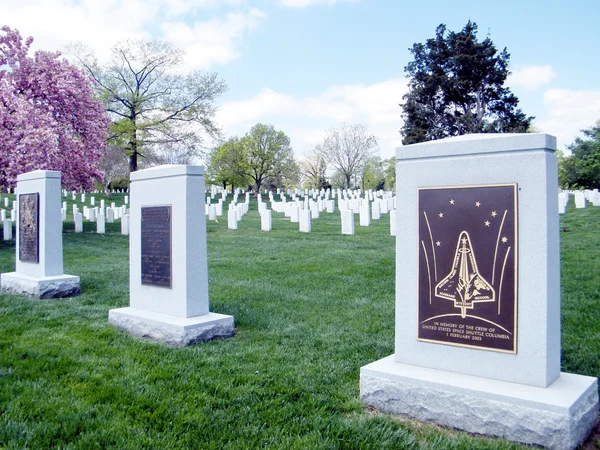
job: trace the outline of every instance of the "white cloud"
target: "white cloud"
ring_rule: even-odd
[[[328,5],[333,5],[337,3],[353,3],[361,0],[277,0],[277,3],[282,6],[293,8],[303,8],[315,5],[321,5],[319,4]]]
[[[221,64],[239,58],[239,43],[247,32],[254,30],[260,23],[265,16],[260,10],[254,8],[245,13],[237,12],[228,13],[223,20],[215,19],[208,22],[197,22],[190,26],[182,22],[165,22],[161,27],[164,39],[173,43],[179,47],[186,49],[185,64],[191,68],[207,68],[215,64]]]
[[[24,37],[34,36],[33,49],[64,50],[67,44],[74,41],[80,41],[91,48],[102,62],[109,57],[111,48],[116,42],[127,39],[167,39],[186,50],[188,68],[206,68],[210,65],[223,63],[239,57],[240,43],[245,35],[255,29],[264,17],[263,13],[255,8],[242,12],[230,12],[222,18],[204,21],[199,19],[192,23],[183,23],[183,17],[201,17],[206,8],[223,5],[233,7],[241,5],[246,0],[44,0],[18,0],[2,6],[2,15],[0,26],[5,24],[20,31]]]
[[[302,154],[321,141],[327,129],[338,126],[342,123],[367,123],[370,132],[377,136],[379,142],[381,157],[388,158],[392,156],[396,147],[402,143],[399,134],[401,123],[399,103],[407,89],[407,83],[403,77],[369,85],[352,85],[334,86],[315,96],[299,98],[264,88],[252,98],[239,101],[231,101],[223,103],[217,115],[216,121],[223,126],[225,134],[229,136],[245,134],[256,122],[270,123],[290,136],[296,154]]]
[[[533,90],[549,84],[555,76],[555,73],[553,69],[550,65],[544,65],[542,66],[527,66],[514,70],[511,75],[508,76],[506,84],[510,86],[523,88],[529,90]]]
[[[535,123],[535,126],[542,131],[556,136],[558,140],[558,145],[560,149],[572,143],[575,137],[581,135],[580,130],[593,126],[596,121],[600,119],[600,90],[549,89],[544,94],[544,104],[547,111],[547,119]]]

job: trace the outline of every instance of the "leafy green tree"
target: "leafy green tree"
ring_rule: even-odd
[[[294,159],[293,151],[290,145],[290,139],[281,131],[276,130],[273,126],[259,123],[252,127],[250,131],[242,138],[232,138],[212,151],[209,158],[209,171],[211,179],[220,183],[232,183],[242,181],[249,186],[253,186],[255,192],[259,193],[263,183],[268,180],[273,185],[279,185],[288,182],[294,183],[299,169]]]
[[[297,171],[298,169],[294,159],[293,151],[290,145],[290,139],[281,131],[276,130],[272,125],[259,124],[252,127],[242,140],[245,154],[245,173],[241,174],[249,183],[253,185],[256,192],[258,193],[264,180],[269,177],[281,177],[292,176],[291,172]]]
[[[228,140],[219,146],[211,150],[208,156],[207,173],[207,179],[210,183],[220,185],[225,189],[230,185],[232,190],[247,183],[242,174],[246,173],[244,151],[242,142],[239,138],[235,137]]]
[[[576,138],[574,142],[568,147],[572,154],[566,157],[558,153],[559,173],[559,182],[561,186],[566,189],[573,188],[600,188],[600,119],[595,125],[588,129],[582,130],[585,138]]]
[[[506,49],[499,53],[490,38],[477,42],[477,24],[469,21],[460,32],[448,32],[444,24],[437,26],[435,38],[429,39],[424,43],[415,43],[410,51],[415,59],[404,68],[410,78],[409,91],[403,98],[402,106],[404,123],[401,131],[404,145],[459,135],[474,133],[509,132],[526,132],[534,117],[527,117],[518,107],[518,99],[504,84],[509,73],[508,69],[510,56]]]
[[[95,80],[106,109],[114,119],[111,127],[112,139],[124,149],[129,159],[130,172],[138,169],[138,156],[144,156],[147,146],[171,144],[175,150],[184,147],[187,154],[201,155],[204,135],[213,138],[218,137],[219,130],[212,120],[216,112],[215,101],[227,88],[225,83],[217,78],[217,73],[202,73],[197,71],[184,75],[178,72],[178,68],[183,63],[184,51],[165,41],[125,41],[113,46],[111,60],[107,65],[100,65],[93,54],[82,45],[71,45],[70,50]]]
[[[396,188],[396,157],[392,157],[384,161],[385,185],[386,189],[392,190]]]
[[[361,189],[364,190],[372,189],[376,190],[381,189],[385,186],[385,178],[383,162],[379,156],[370,156],[365,162],[362,168],[361,181]]]

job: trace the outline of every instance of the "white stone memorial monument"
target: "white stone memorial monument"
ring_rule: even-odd
[[[216,338],[234,336],[233,316],[209,312],[207,255],[206,250],[206,224],[203,204],[198,207],[198,199],[204,204],[204,168],[199,166],[170,165],[157,167],[132,173],[130,192],[131,197],[129,251],[129,307],[109,310],[109,322],[135,335],[179,347],[190,345]]]
[[[397,193],[405,203],[402,214],[397,214],[397,230],[402,230],[403,239],[396,239],[396,321],[395,354],[360,368],[360,394],[363,402],[387,413],[404,415],[472,432],[555,449],[573,449],[586,438],[598,418],[597,378],[561,372],[560,250],[557,196],[557,177],[556,138],[545,134],[486,134],[464,136],[405,146],[397,150],[396,178],[402,181]]]
[[[209,312],[206,228],[204,213],[204,168],[199,166],[167,165],[134,172],[130,177],[130,307],[109,310],[109,322],[135,335],[175,346],[185,346],[210,339],[234,336],[234,321],[232,316]]]
[[[57,171],[36,170],[17,176],[17,203],[16,244],[16,272],[0,274],[0,285],[2,290],[44,299],[75,296],[80,294],[80,280],[78,276],[63,274],[62,222],[61,209],[61,173]]]

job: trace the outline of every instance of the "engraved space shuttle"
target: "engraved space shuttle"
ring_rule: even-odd
[[[480,302],[494,302],[496,298],[496,294],[494,289],[491,284],[487,282],[479,272],[469,234],[465,231],[461,231],[457,243],[453,264],[448,275],[437,284],[435,288],[435,296],[441,299],[450,300],[454,301],[454,307],[460,308],[462,319],[466,316],[466,309],[473,309],[475,303]]]

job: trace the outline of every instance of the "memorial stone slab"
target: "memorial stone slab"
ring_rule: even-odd
[[[130,307],[109,310],[109,322],[133,335],[180,347],[216,338],[234,336],[233,316],[209,312],[209,301],[206,237],[206,221],[204,215],[204,168],[199,166],[169,165],[138,171],[131,174],[130,281]],[[202,203],[199,209],[198,198]]]
[[[406,207],[396,217],[396,228],[402,231],[402,239],[396,239],[396,353],[361,368],[360,393],[363,402],[387,413],[404,415],[477,433],[555,449],[573,449],[586,438],[598,418],[597,378],[560,372],[560,253],[557,186],[556,138],[545,134],[487,134],[456,137],[402,147],[397,150],[396,175],[403,185],[398,187],[397,197],[402,195]]]
[[[79,277],[63,274],[62,233],[62,217],[60,209],[61,189],[61,173],[56,171],[37,170],[17,176],[17,214],[18,219],[16,229],[16,272],[0,274],[0,286],[2,290],[31,296],[35,298],[56,298],[74,296],[80,293]]]

